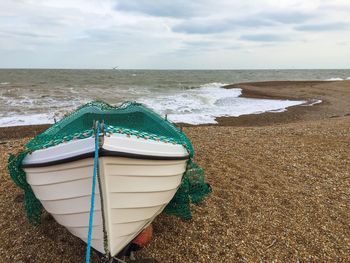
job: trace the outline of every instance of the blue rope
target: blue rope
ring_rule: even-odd
[[[98,159],[99,141],[100,125],[97,121],[97,126],[95,136],[95,147],[94,166],[92,182],[91,200],[90,207],[89,221],[88,238],[87,242],[86,259],[86,263],[90,263],[91,240],[92,236],[93,216],[94,212],[95,194],[95,190],[96,180],[98,165]]]

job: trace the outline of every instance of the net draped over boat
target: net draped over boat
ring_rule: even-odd
[[[211,189],[209,184],[205,183],[203,170],[191,160],[195,154],[191,143],[184,133],[173,124],[141,104],[134,102],[127,102],[118,107],[115,107],[100,101],[93,101],[82,106],[34,138],[25,145],[25,150],[15,156],[13,155],[9,156],[8,169],[11,177],[18,187],[24,191],[24,204],[29,221],[34,224],[39,224],[42,210],[42,206],[39,200],[35,196],[30,186],[26,180],[26,175],[22,167],[22,162],[27,154],[36,150],[47,148],[67,141],[87,138],[94,135],[93,124],[95,121],[104,122],[104,133],[119,133],[140,138],[182,145],[187,149],[190,157],[180,187],[171,201],[164,210],[167,214],[172,214],[184,219],[191,219],[190,203],[198,204],[202,201],[204,197],[210,193]]]

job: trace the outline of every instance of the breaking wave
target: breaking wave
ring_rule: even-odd
[[[237,88],[229,89],[223,87],[227,84],[214,82],[202,85],[196,88],[192,87],[165,89],[157,89],[154,87],[128,87],[122,90],[113,88],[99,89],[80,89],[79,93],[66,90],[65,95],[53,98],[51,94],[36,96],[32,94],[14,96],[13,92],[0,94],[0,100],[3,105],[13,110],[0,117],[0,126],[9,126],[54,123],[54,116],[57,119],[65,113],[90,100],[94,99],[96,93],[104,95],[100,98],[114,104],[127,100],[132,100],[140,102],[151,108],[163,116],[167,115],[169,120],[179,123],[186,123],[194,125],[216,123],[216,117],[230,116],[237,117],[241,115],[253,114],[257,114],[265,112],[283,112],[289,107],[307,103],[304,101],[253,99],[240,97],[242,90]],[[112,102],[110,98],[114,98]]]

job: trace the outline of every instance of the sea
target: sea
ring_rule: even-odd
[[[113,105],[118,105],[126,101],[136,101],[142,103],[163,116],[167,115],[168,119],[174,122],[181,122],[195,125],[199,124],[216,123],[216,117],[225,116],[237,116],[249,114],[257,114],[265,112],[279,112],[287,110],[291,106],[305,104],[306,101],[277,100],[241,98],[241,89],[225,89],[224,86],[228,84],[247,82],[282,80],[304,80],[341,81],[350,79],[350,69],[338,70],[120,70],[116,69],[102,70],[50,69],[0,69],[0,126],[11,126],[52,123],[60,119],[63,115],[92,100],[102,100]]]

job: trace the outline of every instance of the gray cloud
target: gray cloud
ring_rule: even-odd
[[[208,21],[204,20],[202,21],[197,22],[191,21],[186,21],[172,28],[172,31],[190,34],[204,34],[221,33],[233,29],[234,25],[228,21],[212,21],[208,23]]]
[[[269,21],[262,19],[258,18],[238,19],[223,19],[217,20],[201,19],[191,20],[185,21],[171,29],[175,32],[180,32],[190,34],[211,34],[220,33],[224,32],[231,31],[240,27],[242,28],[257,27],[273,25],[273,23]]]
[[[251,14],[243,18],[237,19],[227,18],[215,19],[201,18],[189,19],[184,21],[171,29],[175,32],[180,32],[190,34],[211,34],[220,33],[237,29],[246,28],[256,28],[266,26],[274,26],[280,24],[297,24],[305,22],[307,20],[311,19],[314,15],[298,12],[290,11],[285,11],[281,12],[262,12]]]
[[[269,34],[245,34],[247,35],[243,35],[239,38],[242,40],[245,40],[259,42],[278,42],[290,40],[286,37],[281,35]]]
[[[315,17],[315,15],[302,12],[292,11],[287,11],[283,10],[285,11],[273,12],[265,12],[258,14],[258,16],[263,17],[268,20],[279,23],[286,24],[295,24],[302,23],[310,19]]]
[[[253,15],[244,19],[235,20],[231,20],[233,24],[238,27],[256,27],[267,26],[271,26],[275,24],[271,21],[270,21],[262,16],[257,15]]]
[[[199,14],[201,10],[201,3],[194,1],[188,1],[184,0],[176,1],[160,1],[138,0],[122,0],[117,2],[115,9],[121,11],[134,12],[141,13],[153,16],[160,17],[172,17],[183,18],[195,16]]]
[[[349,30],[350,28],[350,23],[319,23],[317,24],[307,24],[296,26],[295,29],[299,31],[336,31]]]

